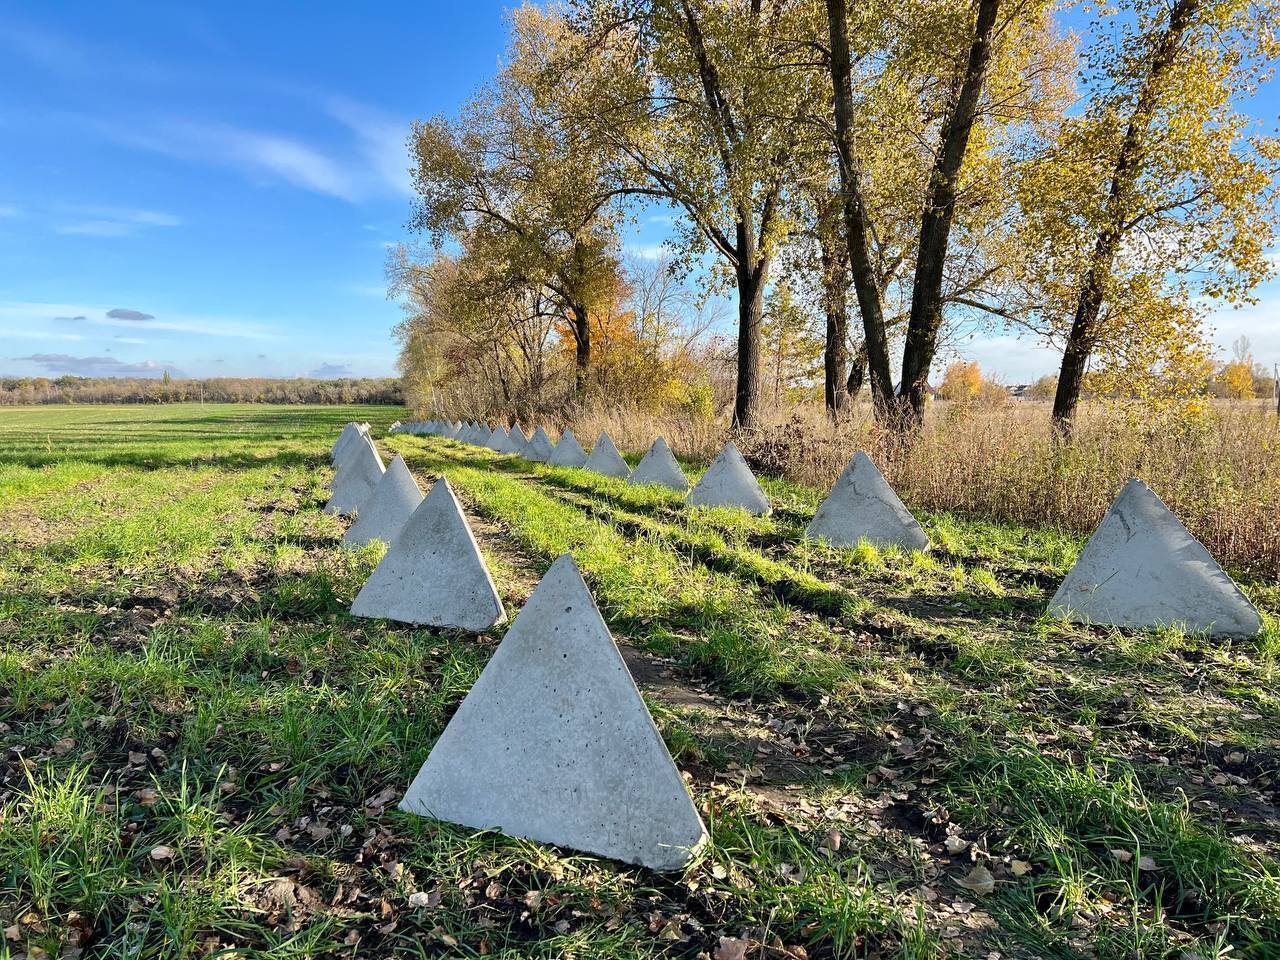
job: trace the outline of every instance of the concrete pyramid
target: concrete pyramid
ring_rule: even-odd
[[[556,466],[581,468],[587,460],[587,453],[580,445],[571,429],[566,429],[560,438],[547,462]]]
[[[497,452],[508,454],[516,454],[518,455],[523,453],[523,443],[519,438],[523,438],[523,434],[518,426],[513,426],[509,434],[505,432]]]
[[[825,541],[835,547],[855,547],[862,539],[879,548],[897,546],[907,550],[925,550],[929,544],[928,537],[868,456],[859,450],[840,474],[827,498],[821,503],[806,530],[806,539]]]
[[[503,448],[510,439],[505,429],[500,425],[493,429],[485,441],[483,445],[497,452],[503,452]]]
[[[373,491],[385,470],[378,452],[367,435],[362,435],[359,443],[335,473],[332,496],[324,508],[325,513],[349,515],[357,511],[364,501]]]
[[[689,495],[686,502],[691,506],[708,506],[741,508],[757,515],[769,514],[771,508],[768,500],[735,444],[731,440],[722,449]]]
[[[359,431],[353,421],[346,424],[331,448],[331,460],[338,460],[341,451],[345,446]]]
[[[536,462],[548,462],[554,452],[554,448],[548,436],[543,428],[539,425],[526,445],[524,454],[527,459]]]
[[[367,431],[361,429],[360,425],[353,422],[346,425],[332,449],[332,460],[336,463],[342,461],[352,449],[361,436],[367,435]]]
[[[636,467],[628,482],[632,484],[655,484],[665,486],[683,493],[688,489],[688,481],[664,438],[658,437]]]
[[[553,563],[432,749],[399,806],[408,812],[588,852],[660,870],[680,870],[706,840],[706,830],[625,664],[570,554]]]
[[[584,468],[607,476],[623,479],[629,478],[631,472],[629,467],[618,451],[612,440],[607,433],[602,432],[589,456],[584,463]]]
[[[386,470],[370,495],[358,509],[357,517],[342,539],[342,545],[348,547],[362,546],[374,540],[380,540],[390,545],[423,499],[423,495],[401,456],[397,455]]]
[[[1113,502],[1050,603],[1047,613],[1080,622],[1143,628],[1180,624],[1190,632],[1222,636],[1251,636],[1259,632],[1263,624],[1256,609],[1204,547],[1143,481],[1131,478]]]
[[[477,632],[486,630],[506,619],[502,604],[469,526],[447,480],[442,476],[415,510],[356,597],[351,612],[354,616],[389,619],[412,624],[455,628]]]
[[[528,438],[518,423],[516,423],[510,428],[509,437],[513,448],[510,452],[523,455],[528,442]]]

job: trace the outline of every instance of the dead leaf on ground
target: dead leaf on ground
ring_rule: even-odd
[[[962,879],[958,881],[959,885],[980,895],[988,895],[994,892],[995,882],[993,875],[985,866],[977,865]]]
[[[721,937],[714,952],[714,960],[745,960],[747,953],[751,946],[751,941],[743,939],[730,937]]]

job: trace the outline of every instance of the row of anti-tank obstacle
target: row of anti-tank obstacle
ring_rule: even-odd
[[[468,826],[578,849],[661,870],[683,868],[707,840],[703,823],[570,553],[553,562],[428,756],[401,803],[403,810]],[[352,615],[480,633],[506,621],[504,607],[462,510],[445,476],[424,497],[400,454],[385,468],[366,424],[348,423],[333,447],[334,477],[326,512],[356,517],[342,538],[345,547],[381,540],[389,547],[353,602]],[[1204,548],[1141,480],[1128,480],[1051,601],[1048,614],[1082,622],[1142,629],[1168,625],[1219,636],[1252,636],[1263,626],[1257,610]],[[806,537],[843,548],[861,543],[925,550],[928,537],[869,458],[859,451],[844,470],[806,530]],[[689,483],[664,440],[656,440],[633,473],[604,433],[589,457],[568,429],[554,446],[541,426],[528,438],[520,429],[428,422],[393,426],[392,432],[443,436],[560,467],[590,469],[635,483],[659,483],[684,491]],[[769,512],[769,501],[731,441],[714,460],[685,502]]]

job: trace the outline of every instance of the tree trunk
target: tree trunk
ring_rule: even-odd
[[[860,176],[854,159],[853,140],[853,107],[851,87],[851,64],[847,33],[847,0],[827,0],[830,47],[830,69],[834,99],[835,139],[842,194],[842,207],[845,241],[848,248],[851,273],[863,324],[873,401],[877,418],[891,418],[893,411],[893,387],[887,339],[880,296],[871,254],[868,219],[861,191]]]
[[[1093,252],[1079,296],[1071,330],[1064,351],[1052,414],[1055,433],[1061,439],[1069,439],[1076,414],[1085,370],[1098,338],[1097,324],[1116,254],[1124,238],[1124,223],[1129,215],[1129,203],[1142,170],[1142,142],[1156,109],[1160,83],[1175,63],[1183,39],[1203,0],[1178,0],[1171,12],[1170,20],[1154,52],[1118,153],[1106,204],[1103,226],[1096,239]]]
[[[942,128],[940,148],[931,178],[922,220],[913,288],[912,303],[903,358],[900,397],[906,400],[904,425],[915,427],[922,422],[931,365],[936,352],[937,338],[942,321],[942,287],[950,232],[955,212],[959,180],[972,128],[975,121],[992,52],[992,40],[1001,0],[979,0],[972,43],[960,91]]]
[[[827,410],[833,414],[841,408],[846,398],[845,382],[847,355],[848,308],[847,295],[849,282],[847,253],[831,214],[842,211],[839,194],[835,194],[836,203],[826,200],[819,215],[818,234],[824,305],[826,320],[824,355],[824,399]]]
[[[860,392],[865,381],[867,362],[867,354],[865,341],[862,341],[854,352],[850,365],[846,386],[847,393],[850,399],[854,400]]]
[[[826,339],[824,351],[824,398],[826,407],[832,414],[842,407],[847,396],[845,380],[847,323],[848,319],[843,305],[829,304],[826,311]]]
[[[757,424],[759,411],[761,332],[764,302],[764,293],[769,264],[769,257],[740,259],[737,274],[739,317],[737,371],[734,411],[732,425],[738,429],[751,429]],[[752,247],[749,239],[746,247]]]
[[[590,331],[587,310],[580,304],[570,304],[570,311],[572,315],[571,324],[575,342],[575,368],[574,391],[575,398],[580,401],[584,398],[587,390],[591,352]]]

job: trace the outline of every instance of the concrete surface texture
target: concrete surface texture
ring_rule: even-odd
[[[621,656],[571,556],[563,555],[551,566],[440,737],[399,805],[408,812],[597,854],[659,870],[677,870],[686,865],[706,840],[706,830]]]
[[[664,486],[683,493],[688,489],[688,480],[663,437],[657,437],[628,480],[632,484],[655,484]]]
[[[877,548],[896,546],[906,550],[925,550],[929,544],[927,535],[868,456],[859,450],[840,474],[827,498],[821,503],[806,530],[806,538],[814,540],[823,540],[835,547],[854,547],[863,539]]]
[[[504,447],[509,442],[509,437],[505,429],[500,425],[493,428],[493,429],[483,445],[496,452],[505,452]]]
[[[383,474],[371,494],[358,509],[356,519],[343,536],[342,545],[346,547],[360,547],[376,539],[391,544],[424,498],[421,491],[401,456],[397,455]]]
[[[1135,478],[1128,481],[1103,518],[1050,603],[1047,613],[1079,622],[1146,628],[1176,624],[1190,632],[1224,636],[1253,636],[1263,625],[1257,610],[1204,547],[1144,482]]]
[[[524,449],[523,434],[518,425],[512,427],[510,431],[502,440],[498,452],[506,454],[522,455]]]
[[[481,632],[505,620],[501,600],[462,510],[445,477],[440,477],[406,523],[356,597],[351,612],[354,616],[389,619],[406,623]]]
[[[353,422],[349,422],[340,433],[331,450],[331,459],[335,462],[339,461],[345,452],[350,449],[352,443],[362,435],[358,425]]]
[[[349,515],[357,511],[374,489],[385,471],[381,458],[369,437],[362,434],[359,441],[343,464],[339,466],[335,474],[331,497],[324,508],[325,513]]]
[[[554,451],[554,447],[544,429],[540,425],[534,432],[525,447],[524,456],[528,459],[535,462],[547,462]]]
[[[584,464],[584,468],[604,475],[621,479],[629,478],[631,472],[629,467],[606,432],[602,432]]]
[[[560,438],[547,462],[556,466],[582,468],[587,459],[587,453],[581,446],[571,429],[566,429]]]
[[[759,516],[770,513],[771,507],[767,498],[735,444],[731,440],[722,449],[689,495],[686,502],[691,506],[707,506],[741,508]]]

